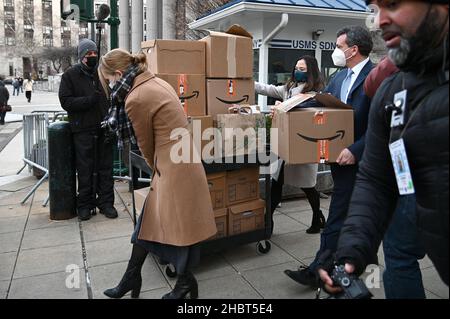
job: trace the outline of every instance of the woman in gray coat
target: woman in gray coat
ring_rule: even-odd
[[[325,222],[325,218],[320,208],[320,195],[316,189],[318,164],[310,164],[288,165],[283,162],[279,165],[279,169],[272,180],[272,213],[281,201],[282,197],[282,188],[284,183],[290,185],[301,188],[306,195],[312,208],[313,214],[311,227],[305,231],[309,234],[319,233],[324,226]],[[320,92],[324,87],[324,82],[319,69],[317,61],[313,56],[303,56],[298,61],[293,71],[290,79],[286,84],[281,86],[269,85],[256,82],[255,86],[255,90],[257,94],[265,95],[283,101],[301,93],[314,92]]]

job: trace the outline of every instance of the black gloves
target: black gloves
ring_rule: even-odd
[[[95,91],[95,93],[89,97],[90,101],[91,106],[92,105],[95,105],[99,103],[102,96],[102,93],[99,91]]]
[[[317,261],[317,269],[323,269],[329,273],[331,273],[332,269],[334,268],[335,260],[335,254],[332,254],[331,250],[326,250],[320,255]]]

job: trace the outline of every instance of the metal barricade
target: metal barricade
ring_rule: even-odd
[[[25,197],[20,204],[23,204],[27,201],[49,176],[48,165],[48,127],[51,122],[55,122],[60,116],[65,116],[66,112],[54,111],[44,112],[34,112],[30,114],[23,115],[23,128],[24,150],[24,166],[19,170],[17,174],[20,174],[27,165],[30,172],[34,169],[41,171],[44,175],[39,180],[32,189]],[[49,198],[48,196],[42,205],[45,206],[48,204]],[[54,113],[52,118],[50,121],[49,113]]]

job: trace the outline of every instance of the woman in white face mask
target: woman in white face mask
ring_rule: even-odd
[[[316,189],[318,164],[285,165],[281,160],[277,172],[273,175],[272,186],[272,193],[271,197],[272,201],[271,208],[273,213],[282,199],[282,190],[283,184],[285,184],[301,188],[306,195],[313,212],[311,227],[305,231],[309,234],[319,233],[325,224],[325,218],[320,207],[320,195]],[[311,56],[303,56],[298,61],[292,71],[291,76],[285,85],[277,86],[255,82],[255,91],[259,94],[272,97],[278,100],[286,100],[296,95],[304,93],[309,93],[322,91],[324,87],[324,81],[319,68],[317,60]]]

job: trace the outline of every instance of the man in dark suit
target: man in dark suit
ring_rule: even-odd
[[[337,74],[331,81],[325,91],[340,99],[354,108],[354,129],[355,143],[342,151],[335,164],[330,165],[334,184],[334,188],[329,210],[329,215],[324,229],[321,235],[320,248],[314,261],[306,268],[295,271],[288,270],[284,271],[288,276],[299,283],[314,287],[318,286],[317,265],[317,259],[326,250],[335,252],[340,231],[346,216],[358,169],[358,163],[362,157],[365,143],[365,133],[367,129],[370,101],[364,90],[365,79],[372,69],[373,65],[369,58],[373,45],[371,36],[367,29],[360,26],[350,26],[339,30],[337,34],[337,47],[332,56],[334,64],[339,67],[346,67]]]

